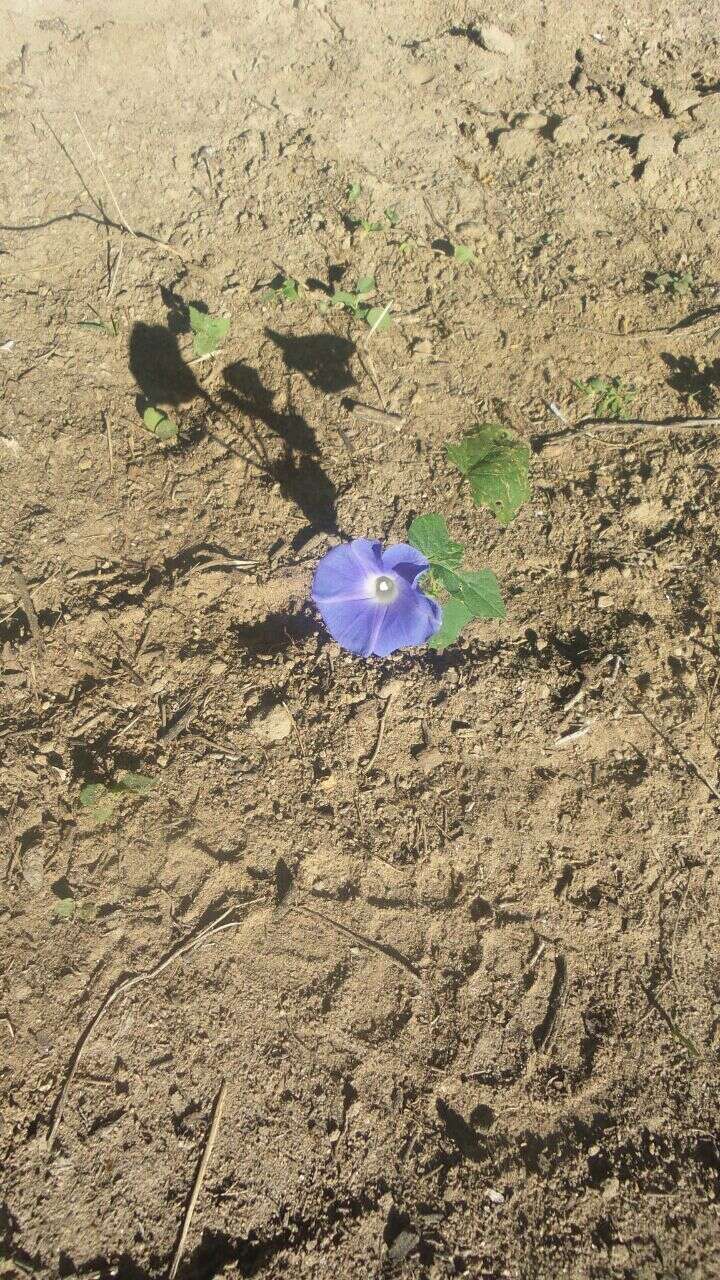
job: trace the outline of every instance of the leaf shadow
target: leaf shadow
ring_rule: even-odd
[[[357,347],[350,339],[329,332],[307,335],[282,334],[266,326],[265,334],[279,350],[288,371],[300,372],[315,389],[328,393],[337,393],[354,384],[355,380],[348,364]]]
[[[696,357],[686,356],[675,356],[666,352],[661,352],[661,359],[671,373],[667,380],[669,386],[683,396],[692,399],[703,412],[710,413],[717,402],[720,391],[720,359],[716,359],[701,366]]]

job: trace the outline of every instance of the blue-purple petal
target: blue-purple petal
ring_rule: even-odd
[[[410,586],[404,579],[399,579],[399,593],[395,601],[384,609],[384,615],[372,638],[372,652],[379,657],[385,657],[398,649],[423,645],[441,627],[442,611],[437,601]]]
[[[366,582],[371,576],[382,572],[381,543],[364,539],[356,539],[352,542],[339,545],[323,556],[317,566],[312,585],[312,599],[320,607],[326,599],[342,598],[355,600],[367,597]]]
[[[388,611],[386,606],[365,599],[352,601],[346,599],[333,600],[327,598],[317,603],[326,627],[331,637],[345,649],[360,656],[367,657],[374,653],[373,641],[382,620],[382,615]]]
[[[329,633],[344,648],[357,655],[386,657],[397,649],[424,644],[442,625],[442,611],[438,603],[414,586],[420,575],[428,569],[428,560],[408,544],[400,544],[383,553],[380,544],[363,538],[332,549],[319,561],[313,581],[312,598],[322,616]],[[374,584],[381,573],[393,577],[399,592],[391,603],[381,603],[375,595]]]
[[[387,570],[392,570],[406,580],[411,586],[415,586],[420,575],[429,569],[429,563],[426,557],[414,547],[408,544],[401,543],[393,546],[384,551],[381,556],[383,568]]]

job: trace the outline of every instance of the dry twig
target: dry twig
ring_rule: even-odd
[[[423,978],[419,971],[394,947],[389,944],[380,943],[329,917],[304,904],[298,904],[289,908],[294,911],[303,912],[319,920],[345,935],[351,938],[367,949],[381,954],[388,958],[395,964],[410,974],[417,981],[423,984]]]
[[[622,693],[622,697],[629,706],[645,720],[648,724],[683,762],[687,768],[701,780],[714,798],[720,801],[720,790],[715,786],[701,769],[693,758],[688,755],[674,742],[663,728],[647,714],[641,706],[626,693]]]
[[[54,1106],[47,1141],[48,1152],[52,1149],[62,1118],[66,1101],[80,1062],[89,1040],[103,1018],[117,1000],[138,985],[158,976],[183,956],[196,949],[220,929],[229,926],[223,923],[236,907],[234,903],[212,922],[172,950],[152,968],[125,978],[107,994],[96,1012],[79,1037],[71,1059],[65,1081]],[[230,921],[230,925],[237,925],[241,921]]]
[[[169,1280],[175,1280],[179,1268],[196,1204],[210,1159],[219,1128],[224,1107],[226,1092],[226,1083],[223,1079],[216,1101],[206,1143],[198,1167],[183,1222],[180,1235],[169,1274]]]
[[[32,636],[39,654],[43,653],[44,643],[37,613],[25,577],[15,565],[10,565],[10,570],[16,593],[26,614]]]
[[[393,698],[392,694],[386,701],[385,705],[379,719],[378,732],[376,742],[372,752],[363,766],[365,770],[369,770],[375,762],[381,747],[384,735],[385,727],[385,723]]]

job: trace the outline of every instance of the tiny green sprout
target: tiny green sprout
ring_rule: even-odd
[[[359,319],[366,321],[373,331],[387,329],[391,323],[389,314],[390,304],[384,307],[371,307],[366,304],[375,292],[375,281],[373,276],[367,276],[359,279],[355,291],[340,290],[336,286],[331,305],[349,310]]]
[[[466,246],[460,245],[458,244],[453,247],[453,256],[456,261],[462,264],[471,263],[475,261],[475,256],[473,250]]]
[[[593,411],[596,417],[621,420],[628,416],[630,405],[636,394],[635,388],[624,384],[619,377],[610,378],[596,375],[584,382],[573,380],[573,386],[582,394],[593,401]]]
[[[408,541],[425,556],[430,566],[424,590],[438,598],[442,608],[442,623],[440,629],[427,641],[430,647],[442,650],[456,641],[465,625],[473,619],[500,619],[505,617],[505,608],[495,575],[490,570],[468,571],[460,568],[464,553],[462,545],[450,539],[445,519],[436,513],[414,519],[408,530]]]
[[[118,328],[114,318],[111,314],[109,323],[102,320],[99,315],[95,313],[97,318],[84,320],[77,322],[77,327],[85,329],[101,331],[111,337],[117,337],[118,333]]]
[[[111,819],[118,803],[124,798],[130,796],[147,796],[156,784],[154,780],[143,775],[127,771],[116,782],[104,783],[87,783],[80,789],[79,802],[82,809],[86,811],[88,817],[97,824],[101,824]]]
[[[415,247],[415,243],[412,238],[408,238],[400,243],[398,247],[400,252],[404,255],[410,255],[413,251]]]
[[[346,198],[349,204],[356,203],[362,193],[362,184],[358,181],[354,181],[347,187]]]
[[[346,219],[347,223],[352,229],[357,230],[364,234],[374,234],[395,227],[400,219],[396,208],[391,206],[384,209],[382,219],[358,216],[350,216]]]
[[[150,406],[143,412],[143,423],[147,430],[162,442],[176,441],[178,436],[178,428],[176,423],[167,417],[165,413],[154,406]]]
[[[298,301],[300,297],[300,286],[298,281],[289,277],[284,277],[279,285],[275,286],[270,286],[262,295],[262,299],[272,303],[277,306]]]
[[[357,227],[365,234],[370,234],[378,232],[382,230],[384,225],[382,221],[367,219],[352,219],[353,226]]]
[[[690,292],[694,287],[694,279],[691,271],[687,270],[683,272],[675,271],[667,271],[647,274],[645,278],[647,286],[650,290],[658,291],[673,296],[682,296]]]
[[[229,331],[230,321],[229,317],[215,317],[190,305],[189,310],[190,325],[193,335],[193,352],[196,357],[200,358],[214,354]]]
[[[494,514],[501,525],[506,526],[514,519],[523,503],[530,497],[531,487],[529,473],[530,447],[512,431],[497,424],[484,423],[476,426],[458,443],[447,443],[446,448],[448,457],[468,480],[475,505],[485,506]]]
[[[73,897],[64,897],[58,899],[54,905],[53,914],[57,920],[68,923],[74,920],[85,923],[94,919],[97,913],[96,905],[88,900],[79,900]]]

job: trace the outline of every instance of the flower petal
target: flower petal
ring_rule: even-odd
[[[439,630],[442,622],[442,611],[438,602],[412,587],[398,573],[399,593],[393,604],[384,607],[382,617],[378,619],[375,629],[370,638],[371,652],[380,657],[386,657],[397,649],[422,645]]]
[[[387,606],[364,599],[349,600],[345,597],[339,600],[328,598],[316,601],[325,625],[331,637],[345,649],[360,656],[367,657],[374,652],[373,641],[383,620],[383,615],[388,612]]]
[[[419,576],[429,569],[429,563],[426,557],[414,547],[408,544],[401,543],[388,548],[381,556],[383,569],[394,571],[407,581],[411,586],[415,586]]]
[[[381,544],[367,539],[356,539],[351,542],[335,547],[323,557],[317,565],[312,588],[312,599],[319,606],[332,599],[357,600],[368,598],[367,582],[375,575],[382,573]]]

